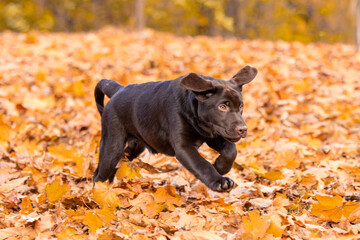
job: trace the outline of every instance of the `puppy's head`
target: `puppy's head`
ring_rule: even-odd
[[[181,80],[181,85],[188,90],[193,92],[197,101],[197,116],[199,121],[209,127],[213,134],[221,136],[225,139],[232,142],[236,142],[242,138],[246,137],[247,132],[247,128],[242,116],[243,111],[242,90],[242,86],[252,81],[257,74],[257,69],[249,66],[245,66],[229,80],[214,79],[210,77],[203,76],[195,73],[191,73],[185,76]]]

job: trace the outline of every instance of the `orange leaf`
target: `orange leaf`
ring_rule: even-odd
[[[93,190],[93,197],[96,203],[97,203],[102,207],[106,207],[106,206],[113,210],[118,206],[120,206],[121,203],[119,198],[116,193],[112,187],[114,185],[110,185],[106,183],[101,182],[97,182],[94,187]]]
[[[88,212],[85,214],[84,223],[84,224],[88,225],[90,234],[91,233],[95,233],[97,229],[101,228],[103,225],[102,219],[95,213],[93,212]]]
[[[104,207],[96,212],[98,215],[102,215],[103,216],[105,220],[104,221],[106,226],[109,226],[111,220],[115,220],[116,218],[112,211],[108,206],[104,206]]]
[[[139,172],[140,169],[135,163],[127,161],[120,161],[118,165],[118,168],[116,173],[116,177],[120,179],[126,178],[129,179],[135,179],[141,176]]]
[[[21,208],[21,214],[27,215],[28,214],[34,211],[31,203],[30,197],[26,196],[28,197],[26,197],[22,199]]]
[[[68,192],[69,188],[66,184],[60,185],[60,180],[56,179],[57,180],[54,180],[52,184],[47,184],[45,188],[49,202],[51,203],[55,203],[57,201],[61,198]]]
[[[271,222],[269,228],[267,229],[267,233],[274,235],[276,237],[281,237],[285,227],[281,225],[281,221],[282,221],[280,216],[279,215],[275,213],[276,214],[271,214],[270,218]]]
[[[264,237],[268,228],[269,228],[270,224],[269,217],[265,216],[261,217],[259,212],[258,210],[254,210],[250,212],[248,216],[244,216],[242,219],[243,221],[243,225],[245,229],[245,231],[244,235],[249,237],[252,239],[260,239]]]
[[[160,203],[164,203],[169,210],[172,210],[176,208],[175,205],[180,207],[181,203],[180,197],[177,193],[176,195],[175,189],[173,186],[169,185],[168,184],[165,188],[161,187],[157,188],[156,193],[155,191],[154,196],[155,202]]]

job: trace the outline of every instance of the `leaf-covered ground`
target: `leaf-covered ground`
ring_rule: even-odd
[[[134,33],[108,27],[98,32],[69,34],[61,33],[36,33],[20,34],[5,32],[0,35],[0,239],[212,239],[314,239],[319,238],[356,239],[360,237],[360,97],[360,55],[356,55],[352,46],[319,44],[304,45],[297,43],[255,41],[201,37],[181,37],[150,31]],[[238,142],[238,157],[229,175],[237,184],[229,194],[212,192],[190,174],[173,158],[145,153],[132,163],[121,160],[114,185],[92,183],[92,174],[97,164],[100,135],[100,118],[94,103],[93,90],[98,80],[108,78],[124,84],[172,79],[192,71],[219,78],[228,79],[247,63],[259,69],[259,74],[255,80],[244,87],[245,117],[248,127],[248,137]],[[199,151],[207,159],[212,162],[218,154],[204,145]]]

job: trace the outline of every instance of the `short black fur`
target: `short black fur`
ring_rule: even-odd
[[[161,153],[171,156],[176,156],[181,164],[212,190],[221,192],[230,190],[234,186],[234,182],[230,179],[222,176],[230,171],[237,154],[235,142],[246,136],[247,131],[245,123],[242,117],[242,86],[253,80],[257,73],[257,69],[247,66],[242,69],[228,81],[208,77],[193,73],[169,81],[153,82],[123,86],[113,81],[104,79],[99,82],[95,89],[95,97],[98,110],[102,117],[102,130],[100,146],[99,163],[94,175],[94,181],[113,181],[116,171],[116,165],[125,152],[130,161],[134,159],[146,148],[153,153]],[[205,142],[210,147],[220,153],[214,164],[211,164],[201,156],[197,149]],[[104,94],[111,98],[104,108]]]

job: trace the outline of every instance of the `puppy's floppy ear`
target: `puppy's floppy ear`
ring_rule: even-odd
[[[189,74],[183,77],[180,81],[180,83],[184,88],[193,92],[197,100],[201,101],[205,100],[211,96],[214,89],[214,87],[212,81],[205,79],[199,75],[195,73],[189,73]]]
[[[199,93],[202,92],[208,91],[213,89],[213,86],[212,81],[202,78],[202,77],[195,73],[189,73],[189,74],[183,77],[180,81],[181,85],[185,88],[191,91]]]
[[[234,81],[237,85],[241,86],[250,82],[254,79],[257,74],[258,70],[248,65],[243,68],[237,73],[232,77],[231,81]]]

